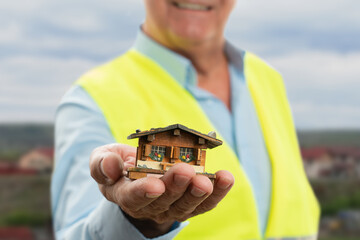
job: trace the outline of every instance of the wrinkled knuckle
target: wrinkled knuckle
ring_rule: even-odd
[[[105,198],[109,201],[114,202],[114,200],[111,195],[108,191],[108,190],[105,186],[101,185],[100,190]]]
[[[216,204],[202,204],[196,208],[197,212],[202,213],[209,211],[213,209],[218,205]]]
[[[128,201],[121,201],[122,206],[130,211],[133,211],[133,209],[131,205]]]
[[[135,218],[134,214],[132,210],[123,206],[119,205],[122,210],[130,216]]]
[[[191,209],[187,206],[179,204],[174,205],[172,206],[175,213],[176,214],[182,216],[186,215],[192,212],[193,209]]]
[[[121,198],[117,201],[119,205],[119,207],[120,205],[122,209],[126,209],[128,211],[132,211],[131,204],[130,205],[129,201],[127,201],[122,198]]]
[[[210,204],[204,204],[205,208],[206,206],[207,211],[209,211],[215,208],[216,206],[217,208],[218,203],[214,203]]]
[[[127,209],[127,214],[136,219],[141,219],[145,218],[145,216],[143,212],[138,211],[134,211],[130,209]]]
[[[153,209],[157,212],[165,212],[169,210],[169,206],[159,206]]]
[[[152,217],[152,220],[158,224],[162,224],[168,221],[168,219],[167,219],[162,215],[156,215]]]
[[[152,203],[148,205],[150,206],[149,207],[153,210],[151,211],[158,212],[164,212],[169,210],[170,208],[170,206],[166,205],[162,205]]]
[[[172,199],[177,198],[179,195],[179,193],[175,191],[169,190],[167,188],[166,196]]]

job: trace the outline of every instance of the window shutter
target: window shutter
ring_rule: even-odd
[[[201,156],[199,160],[196,161],[199,162],[199,165],[204,166],[205,166],[206,152],[206,150],[201,150]]]
[[[194,148],[194,154],[196,162],[196,165],[200,165],[201,163],[201,150],[200,148],[196,148],[195,150]]]
[[[178,147],[174,147],[173,158],[177,158],[178,160],[180,153],[180,148]]]
[[[152,145],[146,144],[145,145],[144,152],[144,156],[149,156],[151,152],[152,148]]]
[[[206,150],[201,150],[201,161],[205,161],[206,157]]]
[[[199,148],[195,149],[194,150],[194,154],[195,158],[197,161],[201,160],[201,149]]]
[[[171,147],[166,147],[165,157],[169,159],[172,158],[173,152],[173,147],[169,146]]]

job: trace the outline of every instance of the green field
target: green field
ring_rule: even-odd
[[[22,176],[14,175],[12,176],[0,176],[0,190],[1,194],[0,215],[0,226],[19,226],[23,225],[32,226],[40,226],[50,221],[50,186],[49,188],[50,180],[50,176],[48,175]]]
[[[0,124],[0,161],[16,162],[21,155],[30,150],[37,147],[52,147],[54,144],[54,128],[52,124]]]

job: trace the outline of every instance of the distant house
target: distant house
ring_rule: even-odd
[[[53,161],[54,149],[52,148],[37,148],[28,152],[21,157],[18,164],[19,168],[26,169],[34,169],[38,171],[45,172],[50,172],[52,169]]]
[[[321,175],[325,174],[325,176],[327,172],[330,172],[333,166],[332,157],[327,148],[323,147],[314,147],[316,148],[311,148],[301,149],[301,153],[303,158],[305,170],[307,174],[307,176],[311,179],[315,179],[321,177]]]
[[[356,148],[346,147],[316,147],[312,148],[302,148],[301,151],[304,163],[305,170],[307,174],[310,179],[314,179],[327,177],[348,178],[360,178],[360,149]]]
[[[2,162],[0,160],[0,175],[34,175],[38,172],[34,169],[25,169],[19,168],[17,164]]]
[[[0,239],[9,240],[31,240],[35,239],[34,235],[31,230],[30,228],[26,227],[2,227],[4,228],[0,228]]]

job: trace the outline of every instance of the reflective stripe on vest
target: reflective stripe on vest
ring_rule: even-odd
[[[215,129],[195,99],[165,71],[158,64],[135,50],[130,50],[124,55],[109,63],[92,70],[77,81],[90,95],[96,102],[101,109],[115,138],[119,142],[137,146],[137,140],[130,141],[125,138],[137,129],[145,130],[155,127],[164,127],[175,123],[179,123],[201,132],[208,132]],[[253,55],[246,53],[244,63],[245,77],[253,99],[260,122],[272,165],[272,173],[273,179],[271,204],[267,229],[265,234],[266,238],[280,239],[290,237],[295,239],[303,237],[316,235],[319,215],[319,210],[317,202],[307,181],[301,161],[296,137],[281,78],[279,74]],[[177,235],[176,239],[263,239],[259,229],[258,218],[254,195],[250,184],[233,151],[225,141],[223,146],[207,151],[206,172],[215,172],[222,169],[232,172],[235,178],[235,185],[226,197],[220,202],[216,208],[204,214],[191,218],[190,224]]]

